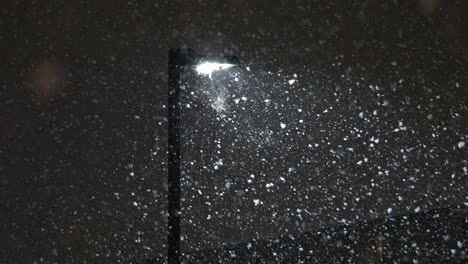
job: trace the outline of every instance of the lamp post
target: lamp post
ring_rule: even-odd
[[[238,63],[237,58],[224,56],[216,57],[201,55],[196,54],[192,49],[169,49],[168,74],[168,264],[180,264],[180,249],[180,231],[181,217],[180,213],[181,209],[181,193],[180,189],[181,177],[180,129],[180,78],[181,72],[184,67],[197,65],[196,71],[201,74],[205,74],[210,76],[213,71],[228,69]]]

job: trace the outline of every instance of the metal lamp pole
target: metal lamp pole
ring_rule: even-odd
[[[180,264],[180,187],[180,179],[181,171],[180,164],[181,160],[180,151],[180,68],[184,66],[180,64],[180,50],[171,49],[169,52],[168,75],[168,148],[168,264]]]
[[[179,264],[181,260],[180,258],[181,252],[180,252],[181,230],[180,232],[181,218],[180,214],[181,208],[181,164],[180,141],[180,78],[181,70],[186,66],[194,65],[203,62],[207,62],[214,61],[222,63],[228,63],[232,65],[239,63],[236,57],[212,57],[200,55],[196,55],[192,49],[169,49],[168,74],[168,264]],[[211,65],[215,63],[207,63]]]

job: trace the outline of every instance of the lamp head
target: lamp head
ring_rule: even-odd
[[[207,62],[202,62],[198,64],[195,69],[199,74],[209,75],[211,78],[211,74],[215,71],[223,70],[228,69],[236,65],[234,64],[227,63]]]
[[[238,58],[234,56],[222,56],[210,55],[198,54],[192,49],[169,49],[169,67],[179,67],[190,66],[194,65],[196,71],[200,74],[211,76],[214,71],[225,70],[239,64]]]

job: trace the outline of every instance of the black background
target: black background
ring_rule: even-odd
[[[267,237],[350,221],[362,220],[393,214],[466,202],[467,184],[467,151],[458,142],[467,142],[467,34],[466,3],[462,1],[241,1],[5,1],[1,3],[0,46],[2,57],[0,88],[2,228],[2,260],[11,263],[121,263],[165,254],[166,158],[167,50],[171,47],[191,47],[201,52],[236,54],[252,71],[241,70],[241,87],[256,87],[255,92],[245,92],[252,106],[237,110],[238,121],[243,127],[272,128],[276,144],[256,149],[247,141],[255,133],[245,129],[238,134],[244,143],[232,149],[234,158],[244,165],[232,166],[221,173],[231,173],[233,186],[223,197],[215,199],[210,210],[222,212],[214,222],[205,221],[207,211],[188,209],[187,218],[195,221],[194,228],[187,231],[186,250],[194,250],[224,242],[234,242],[256,236]],[[218,123],[197,123],[201,132],[193,134],[193,144],[188,144],[186,160],[198,159],[196,139],[223,129]],[[251,174],[265,173],[255,186],[257,190],[238,201],[235,190]],[[225,181],[204,184],[203,190],[213,199],[219,192],[213,186],[225,186]],[[198,203],[197,188],[189,184],[185,187],[192,203]],[[261,100],[266,98],[283,107],[274,110],[261,108]],[[241,222],[230,222],[232,209],[241,208]],[[295,167],[294,175],[283,186],[278,179]],[[270,180],[275,182],[274,195],[263,188]],[[216,113],[208,109],[202,117],[216,121]],[[373,151],[369,146],[372,136],[381,140]],[[304,128],[292,123],[293,118],[304,118]],[[255,207],[252,198],[268,202],[261,208]],[[283,134],[279,124],[287,121],[289,134]],[[297,209],[308,209],[312,215],[298,216]],[[208,177],[209,173],[198,168],[193,174]],[[292,87],[287,83],[297,73],[297,83]],[[200,160],[210,166],[214,155]],[[207,230],[213,230],[215,236],[210,243]],[[267,163],[259,166],[258,157],[268,159]],[[390,171],[387,177],[378,176],[378,171]],[[396,133],[400,121],[407,129]],[[320,144],[311,150],[305,150],[308,144]],[[302,117],[296,112],[298,106],[304,110]],[[356,165],[367,156],[370,162]],[[282,216],[272,221],[273,212]],[[208,143],[205,150],[214,150]]]

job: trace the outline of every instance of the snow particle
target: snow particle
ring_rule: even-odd
[[[458,148],[462,148],[465,147],[465,143],[466,144],[464,141],[460,141],[459,143],[458,141]]]

